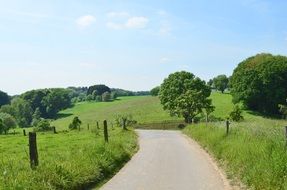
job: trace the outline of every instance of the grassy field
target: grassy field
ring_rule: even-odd
[[[209,123],[207,126],[204,124],[189,125],[183,132],[199,142],[204,147],[216,157],[227,171],[228,176],[234,179],[238,178],[245,184],[252,189],[278,189],[287,190],[287,150],[285,146],[285,139],[283,126],[286,126],[287,121],[267,118],[261,116],[251,114],[246,111],[242,114],[246,117],[244,121],[237,123],[231,123],[231,131],[229,135],[226,135],[225,122],[219,122]],[[212,98],[216,108],[214,115],[217,117],[225,118],[232,109],[231,96],[227,94],[212,93]]]
[[[63,118],[55,121],[53,124],[55,126],[60,130],[67,129],[68,125],[72,121],[73,117],[81,115],[80,118],[83,122],[83,126],[87,126],[88,123],[92,126],[96,126],[96,121],[102,121],[106,119],[109,123],[113,122],[116,116],[120,114],[131,114],[136,121],[140,124],[144,124],[159,123],[165,121],[178,121],[183,119],[169,116],[168,112],[164,111],[163,110],[158,98],[157,97],[147,96],[138,97],[133,97],[122,97],[117,100],[113,102],[87,102],[78,104],[74,107],[61,112],[61,115],[67,116]]]
[[[0,136],[0,189],[79,189],[87,186],[101,183],[108,177],[115,173],[125,162],[127,162],[137,149],[137,137],[133,130],[123,132],[120,128],[110,125],[118,114],[132,114],[137,121],[142,124],[174,120],[179,119],[170,117],[168,113],[163,111],[158,98],[148,96],[146,97],[128,97],[120,98],[113,102],[100,102],[102,103],[88,102],[80,103],[69,109],[65,110],[60,113],[60,118],[51,124],[57,127],[58,134],[46,133],[38,133],[38,137],[39,167],[35,170],[30,169],[29,161],[28,138],[22,135],[22,129],[16,129],[16,135],[11,134]],[[68,126],[74,116],[79,116],[83,123],[81,127],[81,131],[69,131]],[[103,138],[102,121],[107,119],[110,131],[110,144],[105,144]],[[95,121],[99,121],[101,130],[97,130]],[[90,124],[90,130],[87,129],[87,124]],[[26,129],[27,133],[33,129]]]
[[[146,127],[154,124],[168,121],[179,122],[183,119],[170,117],[168,113],[163,111],[158,98],[148,96],[144,97],[125,97],[113,102],[104,102],[100,103],[90,102],[79,103],[75,107],[60,112],[60,118],[52,123],[57,128],[58,134],[46,133],[38,133],[38,146],[40,165],[35,171],[30,169],[28,157],[28,139],[22,135],[21,130],[17,129],[15,135],[0,136],[0,189],[40,189],[74,189],[78,189],[87,185],[100,183],[119,169],[133,154],[137,150],[136,136],[133,130],[125,132],[111,124],[118,114],[132,114],[139,124],[145,124]],[[232,123],[230,135],[225,135],[225,122],[214,122],[207,125],[203,123],[185,127],[184,132],[196,140],[217,158],[226,170],[229,177],[233,179],[238,178],[245,184],[253,189],[287,189],[287,157],[283,127],[287,121],[267,118],[244,111],[245,120],[238,123]],[[230,94],[212,93],[211,97],[216,108],[213,116],[225,119],[233,108]],[[108,120],[110,131],[110,144],[103,143],[103,130],[96,130],[96,121],[99,121],[101,129],[104,118]],[[83,123],[80,131],[68,132],[68,126],[74,116],[79,116]],[[91,126],[87,131],[87,124]]]

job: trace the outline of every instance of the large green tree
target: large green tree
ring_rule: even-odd
[[[108,92],[109,92],[110,94],[111,90],[108,86],[104,85],[94,85],[92,86],[91,86],[88,88],[87,95],[89,95],[93,94],[94,91],[96,91],[96,94],[101,96],[103,93]]]
[[[29,127],[32,121],[32,119],[33,111],[29,102],[23,99],[18,97],[18,98],[13,99],[11,103],[12,108],[14,113],[14,117],[16,118],[17,122],[20,127]]]
[[[7,132],[11,129],[16,127],[17,125],[16,121],[15,121],[14,117],[9,114],[5,113],[0,113],[0,133],[1,135],[4,131],[5,134],[7,134]]]
[[[176,72],[170,75],[166,78],[161,86],[160,95],[160,100],[165,110],[169,110],[171,115],[180,116],[185,117],[185,122],[190,123],[193,121],[194,117],[203,112],[204,108],[209,108],[211,105],[211,100],[207,98],[211,95],[211,90],[209,86],[207,86],[205,82],[197,77],[196,77],[191,73],[184,71]]]
[[[287,57],[283,56],[274,56],[270,54],[259,54],[249,58],[240,63],[234,71],[232,76],[231,83],[231,91],[233,98],[234,103],[237,103],[241,101],[250,109],[266,114],[278,114],[279,111],[278,106],[280,104],[286,104],[287,84]]]
[[[222,92],[223,94],[224,92],[228,87],[229,80],[227,76],[225,75],[219,75],[213,79],[213,85],[217,90]]]
[[[9,104],[10,100],[8,94],[2,91],[0,91],[0,107],[3,105]]]

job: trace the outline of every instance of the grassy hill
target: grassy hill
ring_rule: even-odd
[[[18,134],[0,135],[0,175],[0,189],[24,189],[28,187],[32,189],[77,189],[90,183],[97,184],[101,182],[118,170],[133,155],[137,148],[136,136],[133,130],[126,132],[117,127],[111,127],[111,123],[118,114],[132,114],[140,124],[148,124],[147,126],[165,121],[181,121],[181,118],[170,117],[167,111],[163,111],[158,97],[145,96],[143,97],[124,97],[112,102],[88,102],[80,103],[71,108],[61,112],[58,119],[51,124],[57,127],[58,134],[46,133],[38,133],[38,147],[40,162],[39,167],[35,170],[30,169],[28,157],[28,139],[22,135],[21,129],[17,129]],[[184,129],[184,133],[192,137],[216,157],[224,166],[230,177],[239,178],[250,187],[257,189],[287,189],[287,158],[283,127],[287,121],[267,118],[252,113],[248,111],[244,111],[245,120],[238,123],[232,123],[230,135],[225,135],[225,122],[217,122],[191,125]],[[226,118],[233,107],[230,94],[212,93],[211,97],[216,108],[214,113],[214,117]],[[83,123],[81,131],[68,131],[68,126],[74,116],[79,116]],[[103,140],[102,121],[108,119],[110,131],[110,144],[105,144]],[[96,130],[96,121],[101,122],[100,130]],[[89,131],[87,128],[87,124],[91,125]]]
[[[227,137],[226,133],[225,122],[214,122],[207,125],[203,124],[189,125],[183,132],[197,141],[217,158],[226,170],[228,175],[233,179],[238,178],[245,184],[252,189],[280,189],[284,190],[287,189],[287,156],[285,144],[284,127],[287,122],[279,119],[265,118],[264,117],[246,110],[243,113],[245,120],[241,122],[232,122],[230,134]],[[217,117],[225,118],[233,108],[231,95],[227,94],[213,93],[212,96],[213,102],[216,107],[214,114]]]
[[[176,117],[171,117],[167,112],[163,110],[158,97],[146,96],[135,96],[131,97],[121,97],[117,100],[113,102],[88,102],[80,103],[73,107],[59,113],[64,117],[57,120],[52,124],[61,130],[62,129],[67,129],[68,125],[72,120],[74,116],[79,116],[85,127],[88,123],[92,126],[96,127],[96,121],[102,121],[106,119],[110,122],[113,122],[116,116],[120,114],[131,114],[136,121],[140,124],[154,123],[173,120],[182,120]]]

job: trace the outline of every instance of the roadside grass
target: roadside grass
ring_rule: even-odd
[[[258,115],[252,115],[249,111],[244,111],[245,120],[241,122],[231,122],[231,130],[228,136],[226,134],[225,122],[212,122],[207,125],[203,123],[199,124],[191,125],[185,128],[183,132],[199,142],[202,146],[214,155],[217,160],[219,160],[227,172],[228,177],[234,179],[238,178],[246,185],[250,188],[259,190],[270,189],[287,190],[287,147],[285,147],[285,139],[283,126],[287,125],[285,120],[265,118]],[[232,109],[231,96],[227,94],[213,93],[212,96],[213,101],[216,106],[216,109],[214,113],[215,116],[225,118]]]
[[[90,184],[95,184],[103,180],[111,175],[121,167],[124,163],[128,161],[135,152],[137,148],[137,137],[133,130],[123,131],[118,128],[110,129],[110,142],[107,144],[103,141],[102,130],[99,130],[98,136],[95,132],[85,131],[76,131],[56,134],[38,133],[37,140],[39,156],[39,166],[34,170],[30,169],[29,161],[28,139],[27,137],[16,135],[1,136],[0,139],[0,189],[80,189],[85,187]]]

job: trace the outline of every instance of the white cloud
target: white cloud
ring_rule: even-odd
[[[83,16],[82,16],[76,19],[76,24],[81,28],[85,28],[89,26],[96,21],[96,18],[94,16],[90,15],[85,15]]]
[[[170,62],[170,59],[166,57],[162,57],[160,60],[160,63],[165,63]]]
[[[141,16],[137,16],[133,17],[129,17],[126,21],[124,21],[121,23],[119,23],[112,21],[107,22],[106,25],[108,28],[117,30],[122,29],[141,29],[146,28],[149,21],[149,19],[145,17]]]
[[[129,28],[145,28],[147,25],[149,21],[146,17],[132,17],[130,18],[129,18],[126,24],[126,27]]]
[[[131,15],[127,12],[123,12],[125,11],[121,12],[109,12],[107,15],[108,18],[123,18],[128,17]]]

